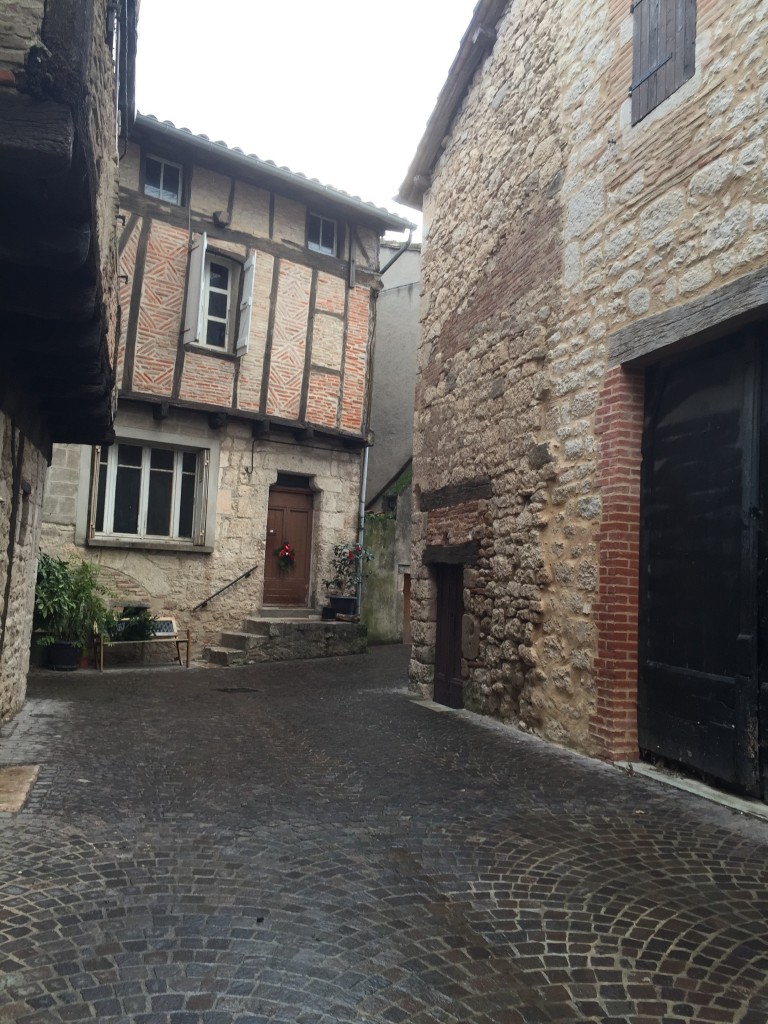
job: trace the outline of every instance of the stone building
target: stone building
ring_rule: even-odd
[[[306,610],[322,603],[332,546],[356,538],[361,482],[361,454],[368,441],[369,398],[375,298],[380,288],[379,239],[384,231],[408,228],[405,220],[310,179],[153,118],[139,115],[121,166],[121,327],[117,372],[119,403],[113,446],[56,448],[46,500],[43,549],[64,554],[77,551],[102,566],[117,597],[140,598],[192,630],[196,649],[216,642],[222,630],[238,631],[243,618],[265,606]],[[296,554],[292,570],[282,571],[275,552],[287,540]]]
[[[21,0],[6,10],[0,24],[0,337],[0,722],[14,714],[24,701],[44,484],[53,441],[98,443],[110,434],[112,421],[117,284],[116,237],[118,139],[124,139],[133,119],[133,86],[137,4],[130,0],[118,7],[103,0]]]
[[[768,295],[768,83],[768,3],[751,0],[641,0],[632,6],[606,0],[480,0],[399,195],[425,212],[422,327],[416,400],[414,554],[412,681],[447,702],[464,703],[547,738],[606,759],[658,756],[757,794],[765,777],[764,679],[766,598],[764,535],[766,473],[764,368]]]
[[[366,544],[375,554],[363,590],[362,613],[371,641],[386,643],[410,642],[411,468],[416,361],[419,335],[420,243],[411,243],[407,249],[385,240],[382,244],[383,286],[377,304],[376,349],[371,408],[371,424],[374,441],[369,453],[366,504]]]

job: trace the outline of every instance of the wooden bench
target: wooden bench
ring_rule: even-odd
[[[186,629],[186,634],[180,634],[174,618],[166,616],[157,616],[153,624],[153,634],[150,638],[138,640],[119,640],[105,639],[97,633],[93,639],[98,652],[99,670],[104,671],[104,648],[114,646],[133,644],[160,643],[174,642],[176,646],[176,656],[175,660],[182,664],[181,648],[186,644],[186,654],[185,667],[189,668],[191,638],[190,629]],[[129,623],[131,619],[122,619],[118,621]]]

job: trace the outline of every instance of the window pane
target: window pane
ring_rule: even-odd
[[[228,290],[229,274],[229,268],[221,264],[211,262],[209,266],[210,278],[210,287]]]
[[[195,486],[195,474],[184,473],[182,477],[181,486],[179,520],[178,537],[191,538],[193,533],[193,521]],[[192,454],[191,458],[196,462],[196,457]],[[184,457],[185,462],[188,457],[186,453]]]
[[[159,199],[161,192],[161,184],[162,166],[161,162],[151,158],[147,158],[145,164],[145,185],[144,190],[146,194]]]
[[[196,473],[197,469],[197,457],[196,453],[190,452],[184,452],[182,458],[182,468],[184,473]]]
[[[321,245],[323,250],[332,254],[335,252],[335,222],[327,220],[322,220],[322,236]]]
[[[95,532],[103,532],[104,528],[104,521],[106,494],[107,478],[107,451],[102,448],[101,458],[98,470],[95,522]]]
[[[170,536],[170,519],[173,483],[173,473],[153,471],[150,472],[147,514],[147,534],[157,536]]]
[[[156,449],[151,449],[151,458],[150,463],[152,469],[173,470],[174,466],[174,451],[167,449]]]
[[[226,324],[214,321],[209,321],[207,326],[206,339],[207,344],[219,348],[225,348],[226,344]]]
[[[227,295],[215,292],[209,292],[209,307],[208,312],[209,316],[214,316],[222,319],[226,319],[227,311]]]
[[[179,203],[180,193],[180,171],[178,167],[165,164],[163,168],[162,198],[167,201],[175,203]]]
[[[115,533],[138,534],[139,501],[141,472],[138,468],[119,466],[116,475],[114,519],[113,529]],[[120,449],[133,447],[120,445]],[[139,447],[137,451],[142,455]]]
[[[140,467],[142,460],[142,447],[133,445],[121,444],[118,447],[118,464],[121,466],[135,466]]]
[[[308,220],[308,245],[310,249],[318,250],[321,243],[321,218],[314,214],[310,214]]]

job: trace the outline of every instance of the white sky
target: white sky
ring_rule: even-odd
[[[137,73],[137,109],[290,168],[417,221],[416,213],[391,201],[407,170],[477,0],[386,0],[379,4],[355,0],[141,0]]]

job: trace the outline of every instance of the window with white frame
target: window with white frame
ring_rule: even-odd
[[[112,537],[161,539],[199,544],[204,543],[209,457],[209,451],[144,445],[133,441],[117,441],[113,446],[94,449],[94,482],[91,513],[91,537]]]
[[[331,255],[337,255],[337,222],[314,213],[309,213],[307,225],[307,246],[311,251]]]
[[[182,165],[147,155],[144,161],[144,194],[179,206],[182,201]]]
[[[256,253],[252,250],[243,264],[208,249],[207,235],[202,233],[193,236],[191,244],[183,341],[185,345],[196,345],[242,357],[247,351],[250,332],[252,301],[255,276]]]

